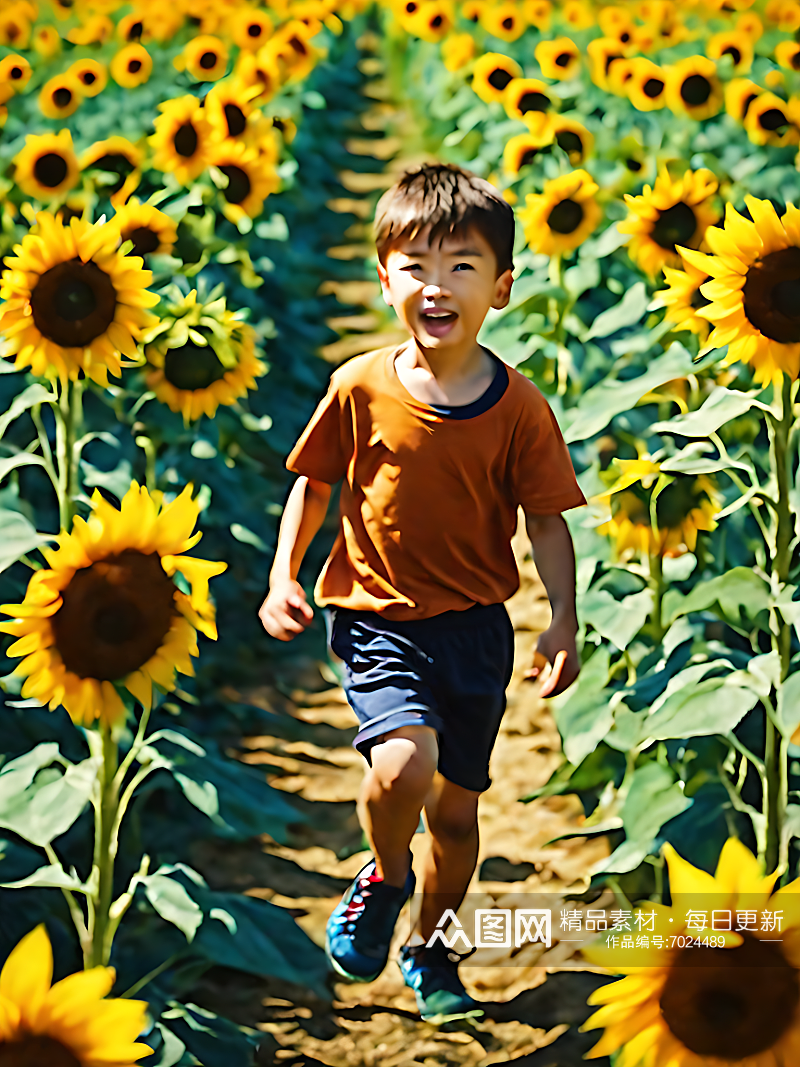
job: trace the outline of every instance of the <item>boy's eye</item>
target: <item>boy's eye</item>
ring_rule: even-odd
[[[454,268],[455,271],[462,267],[470,270],[474,269],[471,264],[467,263],[458,263]]]

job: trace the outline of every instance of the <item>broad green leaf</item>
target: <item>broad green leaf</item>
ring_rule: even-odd
[[[660,740],[729,733],[756,704],[760,698],[753,688],[732,684],[725,678],[705,679],[689,689],[683,689],[670,695],[656,712],[651,715],[645,725],[647,737]]]
[[[10,424],[23,413],[38,404],[57,400],[56,395],[39,383],[33,383],[15,397],[8,409],[0,417],[0,437],[1,439]]]
[[[611,224],[599,237],[590,239],[584,242],[579,251],[580,258],[589,258],[600,259],[612,253],[617,249],[630,241],[630,234],[621,234],[615,224]]]
[[[0,509],[0,572],[6,569],[23,556],[44,544],[49,543],[55,540],[55,535],[46,535],[38,533],[24,515],[16,511],[4,509]]]
[[[203,920],[202,910],[178,881],[159,872],[140,879],[148,899],[155,910],[162,918],[176,926],[186,937],[188,942],[192,941]]]
[[[211,781],[198,781],[174,770],[174,777],[187,799],[193,806],[213,820],[223,822],[219,816],[219,795],[216,787]]]
[[[25,756],[10,762],[0,772],[0,826],[12,830],[28,841],[41,847],[63,834],[77,819],[90,799],[96,780],[99,761],[93,757],[74,765],[69,764],[63,774],[56,770],[46,771],[47,766],[60,758],[57,744],[44,743]]]
[[[81,460],[81,471],[84,484],[88,487],[98,486],[107,490],[121,500],[130,488],[133,475],[131,464],[127,459],[122,459],[116,468],[110,471],[103,471],[91,465],[85,460]]]
[[[636,282],[631,288],[627,290],[620,302],[599,314],[586,334],[580,339],[584,342],[599,337],[606,337],[621,329],[632,325],[640,321],[645,312],[649,300],[644,282]]]
[[[680,616],[696,611],[707,610],[718,604],[722,614],[737,625],[741,624],[740,613],[743,609],[748,619],[754,619],[760,611],[769,609],[771,602],[769,588],[766,582],[748,567],[735,567],[718,577],[699,584],[686,596],[675,590],[669,590],[664,597],[662,608],[662,620],[667,626]]]
[[[57,865],[41,867],[26,878],[13,882],[0,884],[0,888],[61,888],[80,892],[85,891],[86,887],[74,874],[70,875],[61,867]]]
[[[740,416],[754,407],[764,411],[772,410],[768,405],[757,399],[758,394],[733,391],[720,386],[713,390],[707,399],[699,409],[652,425],[651,430],[655,432],[666,432],[678,434],[682,436],[703,438],[716,431],[724,424]]]
[[[607,590],[592,588],[581,599],[579,607],[580,617],[622,651],[627,647],[645,623],[653,603],[652,591],[647,589],[619,600],[613,597]]]
[[[609,704],[610,695],[606,689],[611,655],[607,647],[599,647],[583,667],[576,683],[564,694],[553,701],[555,722],[562,737],[565,755],[570,762],[577,765],[593,751],[611,727],[613,722],[613,713]]]
[[[576,406],[565,411],[561,421],[564,438],[567,443],[573,443],[593,436],[605,428],[615,416],[633,408],[643,396],[672,379],[683,377],[695,371],[690,353],[681,345],[675,341],[663,355],[652,361],[649,369],[637,377],[623,381],[615,379],[604,379],[584,393]]]

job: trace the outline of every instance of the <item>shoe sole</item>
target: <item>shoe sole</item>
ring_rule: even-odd
[[[325,950],[326,956],[333,969],[342,977],[351,982],[370,982],[376,980],[382,973],[386,966],[371,976],[366,977],[349,973],[337,962],[333,955],[327,940],[326,941]]]

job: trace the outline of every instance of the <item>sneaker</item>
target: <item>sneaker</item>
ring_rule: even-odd
[[[325,952],[330,964],[339,975],[352,981],[373,981],[381,974],[387,963],[391,939],[402,907],[415,890],[416,880],[413,870],[410,865],[404,888],[385,884],[377,875],[374,857],[360,871],[329,918],[326,928]],[[409,865],[413,857],[409,849]]]
[[[404,945],[400,950],[398,962],[406,984],[414,990],[418,1006],[423,1020],[444,1022],[453,1019],[484,1015],[483,1005],[469,996],[459,978],[457,971],[459,963],[473,954],[476,949],[461,953],[452,948],[447,948],[440,940],[431,945]]]

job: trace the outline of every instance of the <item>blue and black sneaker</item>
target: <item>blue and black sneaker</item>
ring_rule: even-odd
[[[469,996],[460,980],[457,971],[459,963],[473,954],[476,949],[461,953],[452,948],[447,948],[440,940],[431,945],[402,945],[398,960],[406,985],[413,989],[422,1018],[426,1021],[442,1022],[484,1015],[484,1005]]]
[[[328,960],[339,975],[352,981],[372,981],[379,977],[386,965],[392,936],[402,907],[415,890],[416,880],[411,864],[412,855],[409,849],[409,870],[404,887],[396,887],[388,884],[378,877],[374,858],[369,861],[358,874],[329,918],[326,928],[325,950]]]

